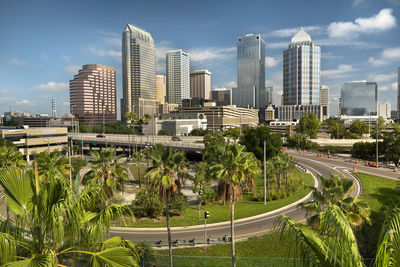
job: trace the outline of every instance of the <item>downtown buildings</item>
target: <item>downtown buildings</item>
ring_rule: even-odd
[[[378,89],[377,82],[357,81],[345,83],[341,86],[341,90],[340,94],[341,98],[340,107],[340,111],[341,115],[354,116],[377,115],[377,109]]]
[[[246,35],[237,39],[237,78],[238,84],[237,88],[232,88],[232,98],[233,104],[239,107],[256,108],[256,109],[265,108],[266,103],[265,80],[265,42],[260,34],[246,34]]]
[[[177,104],[181,105],[183,99],[187,99],[190,98],[190,70],[189,53],[183,50],[179,49],[178,50],[174,50],[166,52],[166,62],[167,84],[167,103]]]
[[[122,77],[123,97],[121,100],[121,117],[124,121],[124,115],[128,112],[133,112],[137,113],[139,117],[143,116],[143,111],[151,115],[155,114],[157,109],[156,103],[156,53],[153,39],[151,34],[139,28],[127,23],[122,34]]]
[[[83,67],[70,83],[70,109],[72,114],[79,119],[79,122],[89,125],[100,125],[107,122],[115,122],[117,118],[116,91],[116,69],[112,67],[96,64],[90,64],[82,66]]]
[[[211,99],[211,74],[212,73],[207,70],[197,70],[190,73],[190,97],[193,98]]]

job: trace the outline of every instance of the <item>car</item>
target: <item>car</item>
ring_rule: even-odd
[[[172,136],[172,141],[182,141],[182,139],[178,136]]]
[[[106,136],[102,134],[99,134],[95,137],[100,138],[106,138]]]

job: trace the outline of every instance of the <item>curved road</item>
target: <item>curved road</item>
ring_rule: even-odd
[[[271,231],[275,220],[279,215],[284,214],[297,221],[303,221],[305,218],[305,212],[295,205],[290,205],[279,210],[256,216],[242,219],[235,221],[235,240],[245,239],[252,236],[257,236],[265,234]],[[312,155],[304,155],[297,152],[288,152],[293,158],[297,162],[308,169],[316,178],[319,175],[328,176],[332,173],[338,173],[349,178],[355,179],[346,169],[347,167],[331,162],[329,164],[322,159]],[[167,233],[165,227],[159,228],[121,228],[113,227],[110,231],[111,236],[119,235],[124,238],[137,242],[145,241],[148,242],[167,241]],[[172,240],[189,240],[193,239],[200,240],[204,240],[204,225],[180,227],[172,227]],[[223,222],[207,225],[207,237],[215,238],[219,238],[230,235],[230,222]],[[352,193],[355,196],[360,194],[359,184],[355,183],[355,187]]]

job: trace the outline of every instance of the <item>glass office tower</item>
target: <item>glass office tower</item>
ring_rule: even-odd
[[[123,96],[121,100],[121,118],[124,119],[124,113],[134,111],[135,102],[138,98],[151,99],[156,100],[156,55],[154,41],[151,34],[139,28],[127,23],[122,34],[122,74]]]
[[[310,36],[301,28],[300,31],[294,35],[289,44],[288,49],[283,52],[283,105],[319,105],[320,103],[319,97],[320,87],[320,62],[321,52],[320,47],[313,43]]]
[[[189,53],[183,50],[179,49],[178,50],[168,51],[166,54],[166,76],[167,92],[166,96],[168,103],[173,104],[182,104],[182,99],[190,99],[190,66]]]
[[[237,67],[238,87],[234,89],[232,102],[239,107],[251,107],[259,109],[260,108],[265,107],[267,98],[265,91],[265,43],[260,34],[249,34],[238,38],[237,45]]]
[[[341,87],[341,115],[355,116],[372,115],[376,115],[377,111],[377,101],[378,95],[377,82],[356,81],[358,82],[354,82],[344,83]]]

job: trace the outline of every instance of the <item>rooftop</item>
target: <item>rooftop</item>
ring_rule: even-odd
[[[311,42],[312,41],[310,35],[309,35],[305,32],[303,28],[302,28],[291,38],[291,42],[293,43],[309,41]]]
[[[129,32],[133,33],[139,37],[144,40],[150,41],[154,41],[150,33],[147,32],[133,25],[127,23],[124,31],[131,31]]]

